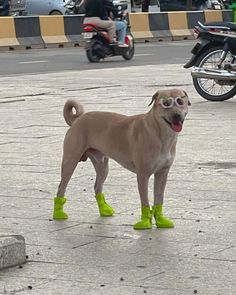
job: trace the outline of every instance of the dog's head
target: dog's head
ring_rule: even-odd
[[[188,106],[191,105],[187,94],[184,90],[178,89],[171,89],[169,90],[164,90],[158,91],[153,95],[150,105],[154,104],[153,105],[154,116],[158,121],[161,125],[166,125],[170,128],[175,132],[181,132],[184,120],[188,112]]]

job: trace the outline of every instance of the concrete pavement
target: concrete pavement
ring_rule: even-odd
[[[16,75],[1,77],[0,118],[1,129],[0,134],[0,233],[22,235],[25,239],[26,245],[27,263],[21,266],[0,270],[0,294],[38,295],[123,294],[187,295],[191,294],[212,295],[236,295],[235,207],[236,183],[236,98],[220,103],[207,102],[196,93],[192,85],[189,71],[183,69],[181,65],[129,66],[128,62],[126,68],[92,70],[34,75]],[[64,134],[68,128],[62,116],[63,103],[69,98],[79,99],[87,110],[103,110],[121,112],[129,115],[146,112],[152,95],[160,88],[181,87],[188,91],[192,104],[184,128],[179,137],[176,159],[170,173],[166,191],[165,208],[166,215],[175,220],[176,228],[166,230],[153,228],[147,231],[134,231],[132,226],[139,218],[140,208],[135,176],[111,160],[110,167],[110,174],[105,184],[107,199],[116,210],[115,216],[111,218],[100,218],[94,198],[93,187],[95,174],[89,162],[79,164],[67,189],[68,204],[65,206],[70,220],[60,222],[52,220],[52,206],[60,176],[60,167]],[[152,193],[152,180],[150,186],[150,197]]]

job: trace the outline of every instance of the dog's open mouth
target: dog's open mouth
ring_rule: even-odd
[[[183,122],[181,120],[177,120],[175,119],[171,121],[173,122],[168,121],[165,117],[163,117],[164,121],[170,126],[172,130],[176,132],[180,132],[181,131],[183,126]]]

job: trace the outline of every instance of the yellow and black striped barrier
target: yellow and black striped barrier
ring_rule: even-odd
[[[10,17],[0,17],[0,45],[1,47],[6,46],[14,46],[12,47],[19,45],[19,43],[16,37],[15,25],[14,18]]]
[[[76,15],[72,16],[32,16],[10,17],[0,17],[0,48],[14,48],[21,47],[26,48],[58,46],[74,45],[78,45],[82,44],[82,31],[83,15]],[[162,40],[167,39],[171,40],[193,38],[193,29],[198,20],[202,22],[221,21],[233,22],[233,12],[230,10],[207,10],[203,11],[190,11],[168,12],[129,13],[129,22],[131,26],[131,31],[136,41],[150,40]]]
[[[159,40],[166,39],[175,40],[180,38],[184,39],[193,37],[193,29],[196,24],[197,26],[197,21],[201,21],[203,23],[207,22],[220,21],[226,21],[233,22],[233,14],[231,10],[206,10],[204,11],[183,11],[173,12],[139,13],[130,13],[129,18],[130,24],[132,29],[131,29],[135,39],[139,40],[150,40],[155,39]]]
[[[83,16],[24,16],[22,17],[4,17],[0,18],[0,47],[5,47],[14,48],[18,47],[35,48],[33,47],[41,48],[53,46],[62,46],[70,44],[79,44],[82,40],[82,28]]]

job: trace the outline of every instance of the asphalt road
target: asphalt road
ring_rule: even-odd
[[[79,70],[111,68],[134,66],[167,64],[184,64],[191,56],[190,52],[196,41],[192,40],[180,41],[141,43],[136,43],[136,50],[134,58],[130,61],[126,61],[121,57],[113,57],[99,63],[93,64],[88,62],[83,48],[81,47],[54,48],[46,49],[39,49],[23,50],[0,52],[0,75],[24,74],[31,73],[42,73],[55,72],[69,70]]]

